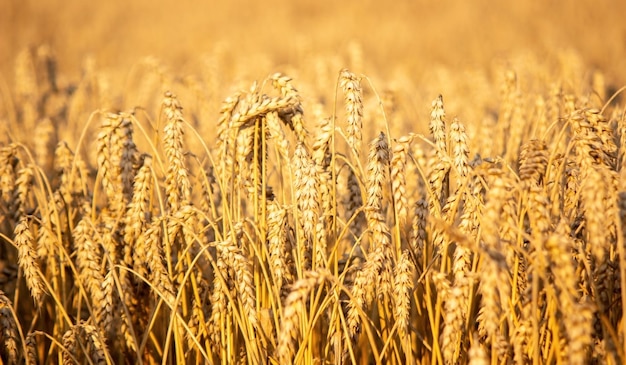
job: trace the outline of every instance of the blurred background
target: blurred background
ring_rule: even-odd
[[[443,94],[447,113],[465,120],[470,136],[478,136],[497,116],[507,73],[512,72],[530,123],[535,123],[534,105],[555,92],[577,96],[579,105],[601,108],[613,93],[626,84],[626,2],[615,0],[558,1],[554,0],[503,1],[399,0],[388,2],[368,0],[234,1],[183,0],[89,1],[69,0],[0,0],[0,137],[9,140],[29,140],[18,131],[34,128],[43,116],[50,116],[59,139],[75,144],[94,111],[145,110],[149,119],[157,119],[163,92],[170,90],[177,94],[193,124],[210,141],[223,99],[279,71],[293,78],[312,128],[318,117],[333,115],[337,109],[337,77],[342,67],[367,78],[363,80],[365,95],[365,138],[372,138],[391,124],[391,133],[425,132],[432,100]],[[51,94],[46,91],[48,60],[54,65],[53,76],[56,86]],[[35,100],[37,111],[22,110],[28,98]],[[380,114],[383,103],[387,115]]]
[[[103,1],[56,0],[1,0],[0,5],[0,67],[3,75],[10,75],[17,52],[28,46],[48,44],[56,54],[60,73],[78,73],[86,55],[92,55],[101,67],[120,70],[133,64],[142,56],[155,56],[171,67],[178,69],[194,68],[202,54],[226,45],[233,58],[262,53],[269,55],[268,66],[290,64],[297,68],[303,53],[332,54],[346,50],[350,44],[360,44],[366,67],[375,68],[379,73],[392,72],[399,65],[417,74],[439,64],[451,67],[481,66],[510,55],[529,51],[541,58],[550,58],[557,51],[575,51],[589,67],[600,68],[614,81],[622,84],[625,80],[626,24],[623,16],[626,12],[626,1],[611,0],[558,1],[554,0],[498,1],[481,0],[453,1],[398,0],[394,1],[352,0],[337,1],[321,0],[290,1],[286,0],[245,1],[171,0]],[[369,69],[357,70],[367,74]]]

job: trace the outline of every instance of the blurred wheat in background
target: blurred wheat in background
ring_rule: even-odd
[[[9,364],[616,364],[626,363],[626,254],[624,237],[626,233],[626,110],[622,91],[626,81],[626,25],[623,21],[624,3],[608,0],[570,2],[408,1],[282,1],[212,3],[198,0],[109,2],[6,0],[0,4],[0,363]]]

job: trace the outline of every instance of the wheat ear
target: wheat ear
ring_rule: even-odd
[[[41,307],[43,298],[46,293],[46,290],[39,264],[37,261],[37,257],[34,245],[35,241],[32,234],[30,226],[30,219],[24,215],[15,227],[15,236],[14,241],[18,251],[18,262],[24,276],[25,280],[37,307]]]

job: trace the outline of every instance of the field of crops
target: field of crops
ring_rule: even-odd
[[[621,18],[626,6],[614,0],[568,2],[532,0],[513,4],[472,1],[285,1],[211,3],[199,0],[111,2],[8,0],[0,4],[0,364],[554,364],[621,364],[626,362],[626,134],[626,23]]]

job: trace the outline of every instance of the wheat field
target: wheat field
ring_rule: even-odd
[[[626,186],[625,25],[618,21],[623,5],[611,0],[562,3],[531,1],[506,6],[487,2],[329,2],[271,0],[262,5],[240,1],[222,4],[112,1],[91,9],[79,1],[9,1],[0,6],[0,122],[0,364],[621,364],[626,362]]]

